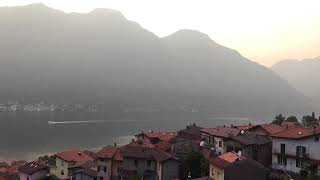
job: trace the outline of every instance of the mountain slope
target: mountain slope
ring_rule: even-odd
[[[319,104],[320,102],[320,86],[318,82],[320,77],[320,57],[316,58],[310,59],[305,59],[300,61],[296,60],[285,60],[278,63],[274,65],[271,69],[277,73],[283,78],[285,79],[297,89],[312,99],[315,104]]]
[[[1,99],[10,98],[45,97],[57,101],[91,101],[103,99],[113,107],[113,102],[121,102],[124,106],[155,105],[166,106],[171,105],[178,106],[187,104],[205,106],[210,113],[255,115],[273,113],[299,109],[306,102],[306,98],[290,86],[283,80],[270,70],[243,57],[237,52],[217,44],[206,35],[196,31],[182,30],[162,39],[149,32],[136,23],[128,20],[120,12],[104,9],[97,9],[87,14],[72,13],[68,14],[52,9],[40,4],[34,4],[29,6],[0,8],[0,64]]]

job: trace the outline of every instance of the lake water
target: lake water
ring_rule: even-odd
[[[7,160],[14,160],[25,159],[30,160],[42,154],[51,153],[71,148],[92,149],[96,149],[106,145],[115,143],[122,144],[132,140],[133,135],[143,131],[154,130],[173,131],[184,128],[188,124],[194,123],[204,127],[213,127],[217,125],[244,124],[251,122],[258,123],[255,119],[239,118],[231,118],[215,117],[214,115],[197,113],[182,113],[178,114],[162,113],[156,114],[150,113],[127,114],[116,116],[112,116],[107,113],[91,112],[0,112],[0,161]]]

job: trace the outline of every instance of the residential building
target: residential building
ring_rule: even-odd
[[[97,162],[89,160],[89,161],[82,162],[78,162],[74,165],[68,168],[69,170],[69,174],[71,174],[70,179],[75,180],[84,180],[88,179],[88,180],[92,179],[92,180],[97,178]]]
[[[300,173],[300,171],[308,169],[316,173],[319,173],[320,157],[320,129],[318,128],[292,127],[294,128],[287,128],[283,131],[271,135],[273,144],[272,158],[273,168],[295,173]]]
[[[96,154],[98,168],[98,172],[97,177],[98,175],[98,180],[112,180],[119,179],[120,174],[120,170],[122,166],[122,163],[123,159],[120,153],[120,149],[118,147],[114,146],[108,146],[104,147],[98,152]]]
[[[97,173],[99,173],[95,170],[91,169],[80,169],[78,170],[73,172],[72,176],[72,180],[97,180]]]
[[[232,136],[224,140],[224,152],[237,152],[235,153],[241,152],[242,156],[246,157],[248,159],[252,159],[262,164],[267,167],[271,165],[272,163],[272,154],[270,153],[272,150],[272,142],[270,138],[266,136],[247,132],[248,133],[244,133],[237,136]]]
[[[250,180],[263,180],[267,179],[268,169],[259,163],[253,160],[247,159],[239,154],[234,152],[230,152],[223,154],[215,158],[210,161],[209,178],[213,179],[214,180],[237,180],[241,179]]]
[[[177,132],[176,136],[169,141],[170,143],[170,153],[175,154],[179,159],[183,159],[185,155],[189,153],[194,150],[198,150],[201,140],[201,129],[203,129],[195,124],[192,125],[188,126],[186,126],[186,128]]]
[[[120,148],[120,152],[123,159],[122,166],[120,172],[121,178],[127,179],[126,174],[132,174],[137,175],[141,177],[146,180],[166,180],[179,178],[179,164],[180,164],[179,160],[175,158],[171,155],[157,148],[142,147],[134,146],[125,146]]]
[[[19,174],[19,176],[20,180],[37,180],[43,177],[45,177],[49,174],[50,170],[49,166],[35,162],[30,162],[28,163],[23,165],[18,168]]]
[[[89,161],[93,161],[94,159],[86,154],[79,150],[70,150],[61,152],[55,154],[56,161],[55,166],[50,169],[50,173],[56,176],[61,179],[66,179],[70,177],[71,175],[70,171],[69,173],[69,168],[72,167],[78,163],[83,162]]]
[[[212,146],[217,154],[222,154],[225,152],[224,149],[224,140],[230,137],[239,135],[242,129],[242,128],[235,127],[217,126],[219,127],[211,128],[207,128],[201,129],[202,135],[202,139],[206,141],[210,148]]]

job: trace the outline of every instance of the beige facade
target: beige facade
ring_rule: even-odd
[[[50,173],[56,176],[61,179],[65,179],[69,177],[69,173],[68,168],[72,166],[73,164],[64,160],[60,158],[56,157],[56,162],[55,167],[50,168]]]
[[[210,166],[209,177],[214,180],[224,180],[224,170],[219,168],[220,167],[215,166],[212,164],[210,164]]]

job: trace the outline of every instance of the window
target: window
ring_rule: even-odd
[[[214,170],[215,169],[211,168],[211,177],[214,177]]]
[[[64,170],[61,170],[61,175],[64,175]]]
[[[64,163],[61,159],[61,166],[64,166]]]
[[[103,177],[101,177],[98,179],[103,180]]]
[[[222,147],[222,141],[219,141],[219,147]]]
[[[301,168],[303,165],[303,161],[301,159],[297,158],[296,161],[296,167],[297,167]]]
[[[27,177],[27,180],[29,180],[29,177]]]
[[[134,160],[134,164],[137,168],[138,164],[138,160]]]
[[[147,167],[150,167],[151,165],[151,160],[147,160]]]
[[[100,171],[105,172],[107,171],[107,167],[105,166],[98,166],[98,171],[102,172]]]
[[[284,156],[283,155],[279,155],[278,158],[278,163],[282,165],[287,165],[287,158]]]
[[[316,135],[315,138],[315,142],[319,142],[319,135]]]
[[[281,154],[285,154],[285,144],[281,144]]]
[[[296,149],[296,156],[299,157],[305,157],[306,155],[306,147],[302,146],[297,146]]]

